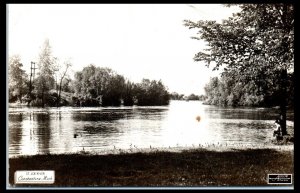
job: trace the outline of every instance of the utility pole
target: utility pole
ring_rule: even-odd
[[[38,69],[36,68],[35,67],[35,62],[31,62],[34,64],[33,73],[33,78],[32,83],[35,78],[35,69]]]
[[[35,69],[38,69],[36,68],[35,67],[35,62],[31,62],[30,75],[29,91],[29,97],[31,98],[32,87],[33,81],[35,74]]]

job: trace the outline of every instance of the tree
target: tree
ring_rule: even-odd
[[[23,64],[21,63],[21,59],[19,55],[14,55],[9,58],[9,67],[8,72],[9,78],[8,76],[9,84],[9,98],[11,102],[16,97],[21,103],[22,101],[22,97],[27,91],[27,85],[28,79],[27,75],[23,69],[22,70]]]
[[[221,65],[225,65],[224,72],[230,74],[237,74],[238,81],[243,82],[248,82],[252,80],[257,80],[256,84],[264,78],[261,77],[262,73],[266,77],[272,77],[273,80],[278,79],[280,90],[280,106],[282,118],[282,132],[284,136],[286,133],[287,77],[287,71],[293,70],[294,56],[294,7],[290,4],[244,4],[239,6],[241,11],[235,14],[231,17],[221,23],[214,21],[202,21],[194,22],[185,20],[184,25],[190,28],[199,28],[199,36],[193,38],[199,40],[205,40],[208,44],[207,49],[196,54],[194,58],[195,61],[205,61],[208,67],[212,61],[215,65],[213,70],[217,70]],[[274,85],[266,83],[268,87],[274,87]]]
[[[170,95],[168,92],[166,87],[162,84],[161,80],[158,81],[154,80],[150,81],[149,79],[142,79],[142,82],[135,85],[134,92],[136,94],[134,94],[137,100],[137,104],[142,106],[161,105],[169,105]]]
[[[170,98],[173,100],[183,100],[184,96],[183,94],[180,94],[176,92],[172,92],[170,95]]]
[[[124,94],[125,90],[125,78],[121,75],[120,75],[108,68],[97,67],[92,64],[83,68],[82,72],[76,72],[75,77],[73,84],[74,90],[75,90],[75,94],[79,96],[84,101],[83,105],[88,106],[95,106],[99,105],[108,106],[117,106],[121,104],[121,100]]]
[[[62,91],[72,93],[74,93],[74,89],[72,87],[73,80],[68,76],[67,76],[63,79],[62,84]]]
[[[127,106],[132,106],[134,103],[134,83],[130,82],[132,81],[126,80],[125,86],[123,94],[124,105]]]
[[[209,104],[215,105],[219,105],[219,95],[220,97],[219,90],[219,86],[221,83],[218,77],[213,77],[212,79],[211,77],[209,83],[205,85],[204,89],[207,97],[206,103]]]
[[[105,94],[103,96],[103,105],[106,106],[119,106],[121,103],[121,99],[122,99],[125,88],[125,78],[121,75],[113,73],[109,78],[108,85],[105,90]]]
[[[80,104],[80,105],[87,106],[95,106],[99,105],[99,102],[95,100],[98,96],[102,94],[101,91],[101,77],[99,77],[100,73],[99,72],[100,70],[95,65],[91,64],[88,66],[83,68],[83,70],[75,73],[75,80],[73,81],[73,85],[75,93],[79,98]]]
[[[39,71],[38,76],[35,82],[35,88],[39,99],[43,100],[42,101],[41,105],[44,106],[46,102],[47,103],[52,102],[49,96],[49,93],[50,89],[54,88],[54,81],[55,83],[54,74],[54,59],[52,55],[51,47],[48,39],[46,39],[39,55],[38,65],[38,69]]]
[[[55,68],[57,69],[57,73],[59,80],[58,95],[56,104],[58,108],[59,104],[60,105],[61,94],[63,81],[67,74],[68,69],[73,65],[68,61],[65,61],[62,65],[58,63],[57,64]]]
[[[189,100],[199,100],[199,96],[194,94],[193,92],[192,94],[191,94],[186,98]]]

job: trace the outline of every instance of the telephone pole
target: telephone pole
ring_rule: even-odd
[[[32,86],[35,75],[35,69],[38,69],[36,68],[35,67],[35,62],[31,62],[30,75],[29,91],[29,96],[31,99]]]

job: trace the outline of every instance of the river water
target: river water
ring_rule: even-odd
[[[169,106],[131,107],[110,107],[80,108],[72,107],[50,108],[9,108],[8,125],[9,145],[8,156],[63,153],[90,152],[101,152],[112,149],[154,148],[190,147],[216,145],[234,145],[242,147],[246,145],[257,147],[271,143],[275,119],[278,115],[278,109],[272,108],[225,108],[207,105],[203,105],[200,101],[171,101]],[[294,125],[293,118],[293,113],[288,113],[287,129],[293,129]]]

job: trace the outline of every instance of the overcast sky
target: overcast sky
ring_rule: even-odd
[[[70,59],[73,65],[71,74],[82,69],[89,64],[110,68],[135,82],[140,82],[142,78],[161,80],[168,87],[170,92],[174,91],[188,95],[192,93],[199,94],[204,94],[203,88],[211,76],[216,76],[219,72],[213,72],[202,63],[193,61],[193,55],[205,47],[203,43],[189,38],[196,35],[196,31],[183,26],[183,20],[188,19],[193,21],[204,20],[215,20],[220,21],[229,17],[238,8],[228,8],[221,5],[213,4],[208,5],[202,4],[193,5],[183,4],[166,4],[157,5],[153,4],[127,5],[100,4],[56,5],[31,5],[13,4],[8,6],[8,50],[9,56],[16,54],[20,55],[25,70],[29,71],[31,61],[37,61],[38,55],[45,39],[48,38],[53,52],[53,56],[57,57],[62,61]]]

